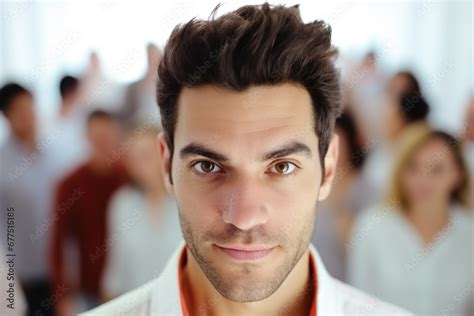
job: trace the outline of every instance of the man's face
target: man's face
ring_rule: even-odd
[[[117,148],[118,148],[120,140],[120,128],[118,124],[115,120],[107,118],[94,118],[88,123],[87,132],[88,139],[92,150],[94,154],[104,160],[110,159]]]
[[[32,95],[25,93],[18,96],[13,100],[11,105],[6,113],[6,117],[10,124],[13,133],[18,136],[21,137],[29,136],[35,133],[36,125],[36,118],[34,108],[34,101]]]
[[[328,195],[337,157],[337,140],[332,142],[326,160],[326,180],[321,187],[322,174],[318,150],[318,140],[314,130],[312,102],[308,93],[304,88],[289,85],[253,87],[243,92],[237,92],[213,86],[203,86],[196,88],[185,88],[181,93],[178,103],[178,116],[174,140],[175,144],[172,162],[172,185],[168,182],[169,152],[162,136],[159,143],[165,159],[163,166],[168,189],[176,198],[179,207],[182,231],[188,247],[205,275],[221,295],[233,301],[245,302],[262,300],[276,291],[306,251],[313,232],[316,202]]]

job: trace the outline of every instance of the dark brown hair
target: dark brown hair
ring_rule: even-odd
[[[286,83],[293,83],[303,86],[309,93],[313,102],[315,131],[319,139],[319,150],[322,166],[334,128],[334,121],[340,113],[340,94],[339,73],[334,64],[338,52],[331,44],[331,27],[322,21],[318,20],[306,24],[302,21],[298,7],[272,6],[266,3],[260,5],[247,5],[215,19],[216,7],[208,20],[199,20],[193,19],[185,24],[175,27],[164,49],[164,54],[158,69],[157,101],[161,111],[162,125],[172,157],[174,148],[174,133],[178,113],[177,100],[183,87],[193,87],[210,84],[242,92],[252,86],[275,85]]]
[[[26,94],[32,96],[31,92],[29,90],[22,86],[16,83],[10,83],[4,85],[4,86],[0,88],[0,111],[4,113],[5,114],[10,108],[13,103],[14,100],[19,96]]]

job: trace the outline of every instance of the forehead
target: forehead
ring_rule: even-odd
[[[453,156],[451,150],[447,144],[441,140],[437,138],[431,138],[422,144],[414,153],[412,157],[414,159],[430,163],[438,163],[442,161],[451,161]]]
[[[13,102],[15,106],[12,106],[11,109],[13,109],[18,105],[32,105],[33,99],[32,95],[28,93],[22,93],[13,98],[11,102],[13,105]]]
[[[183,89],[178,102],[178,116],[175,133],[175,143],[176,147],[183,146],[192,141],[217,147],[222,146],[237,148],[244,145],[247,151],[253,147],[255,151],[265,145],[272,145],[277,146],[279,142],[290,140],[296,140],[308,143],[317,141],[314,129],[314,118],[311,98],[307,90],[299,86],[287,84],[276,86],[263,86],[253,87],[241,92],[230,90],[209,85]]]
[[[111,118],[97,117],[93,118],[92,118],[88,121],[87,126],[89,130],[94,130],[98,129],[103,130],[115,130],[119,128],[118,122]]]

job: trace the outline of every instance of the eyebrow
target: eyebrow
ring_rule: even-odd
[[[279,158],[290,155],[295,154],[301,154],[307,157],[307,158],[311,158],[312,156],[312,152],[310,148],[305,144],[298,141],[290,141],[290,142],[277,149],[263,155],[263,156],[262,160],[266,161],[267,160]]]
[[[298,141],[291,141],[286,144],[276,149],[262,155],[261,161],[279,158],[294,154],[300,154],[310,158],[312,157],[312,152],[310,148],[305,144]],[[184,159],[189,156],[197,155],[206,157],[213,160],[224,163],[229,161],[230,159],[226,156],[215,151],[201,144],[193,142],[189,144],[180,150],[180,158]]]
[[[180,155],[181,159],[184,159],[189,156],[199,155],[200,156],[204,156],[213,160],[215,160],[221,162],[226,162],[230,159],[229,158],[222,154],[218,153],[211,149],[206,147],[207,146],[203,145],[194,142],[189,144],[180,150]]]

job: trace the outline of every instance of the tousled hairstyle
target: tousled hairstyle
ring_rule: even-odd
[[[243,91],[252,86],[273,86],[286,83],[292,83],[304,87],[310,94],[314,111],[314,127],[319,140],[319,151],[323,168],[324,160],[334,128],[334,124],[341,111],[339,73],[334,64],[338,51],[331,45],[331,27],[320,19],[309,23],[303,23],[298,7],[273,6],[265,3],[261,5],[248,5],[216,18],[217,6],[208,20],[193,19],[186,23],[175,27],[165,47],[163,57],[158,69],[157,99],[161,114],[163,130],[172,158],[174,147],[174,134],[178,113],[177,101],[183,88],[200,86],[208,84],[230,89],[236,91]]]

